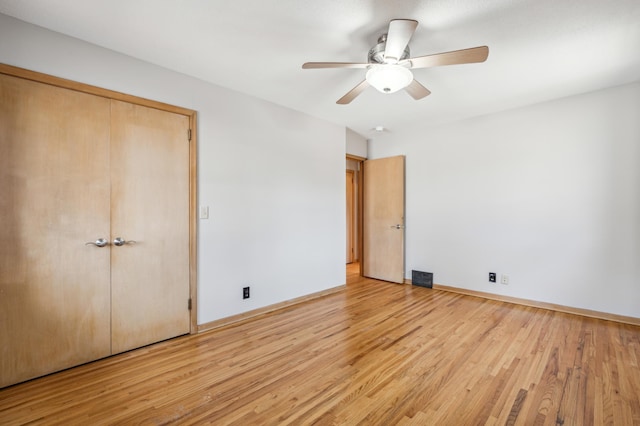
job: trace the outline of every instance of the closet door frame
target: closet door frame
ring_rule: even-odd
[[[65,79],[25,69],[0,63],[0,73],[67,89],[103,97],[109,99],[117,100],[170,112],[186,116],[189,120],[189,259],[189,272],[190,316],[190,334],[197,334],[197,113],[193,110],[142,98]]]

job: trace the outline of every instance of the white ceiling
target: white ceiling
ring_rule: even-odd
[[[369,138],[374,126],[384,126],[392,131],[401,127],[448,122],[640,80],[640,0],[397,0],[0,0],[0,12],[197,78],[242,92],[349,127]],[[432,95],[416,102],[403,91],[386,96],[370,88],[348,105],[336,105],[335,101],[363,79],[365,69],[301,70],[301,64],[307,61],[366,62],[366,54],[394,18],[416,19],[420,23],[410,45],[412,57],[484,45],[491,49],[486,63],[414,70],[414,76],[432,91]]]

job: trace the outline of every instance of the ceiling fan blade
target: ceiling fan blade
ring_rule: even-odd
[[[302,65],[302,69],[314,69],[337,68],[366,68],[371,64],[363,63],[356,63],[334,62],[307,62]]]
[[[365,80],[364,80],[356,86],[335,103],[343,105],[348,104],[366,89],[371,85]]]
[[[422,99],[432,93],[429,90],[416,80],[414,79],[405,89],[410,96],[417,100]]]
[[[385,63],[397,63],[400,59],[406,47],[414,33],[417,26],[418,22],[414,20],[401,19],[397,19],[390,22],[386,40],[385,52],[384,53]]]
[[[485,46],[466,49],[442,53],[408,59],[411,64],[410,68],[426,68],[440,66],[460,64],[484,62],[488,58],[489,48]]]

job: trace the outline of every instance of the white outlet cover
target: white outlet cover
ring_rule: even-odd
[[[501,284],[508,285],[509,283],[509,275],[507,274],[502,274],[501,277]]]

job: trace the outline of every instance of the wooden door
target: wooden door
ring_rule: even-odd
[[[351,170],[346,170],[346,242],[347,240],[346,249],[346,264],[354,262],[354,172]]]
[[[2,227],[0,234],[0,387],[110,355],[110,254],[108,246],[102,248],[84,243],[109,237],[109,100],[95,96],[6,75],[0,73],[0,215]]]
[[[129,242],[121,246],[112,245],[112,352],[117,353],[190,332],[189,290],[189,142],[188,138],[189,120],[187,116],[119,101],[112,101],[111,123],[112,240],[119,237]]]
[[[405,162],[404,155],[394,157],[364,161],[363,238],[363,275],[372,278],[399,283],[404,283],[404,184]]]

